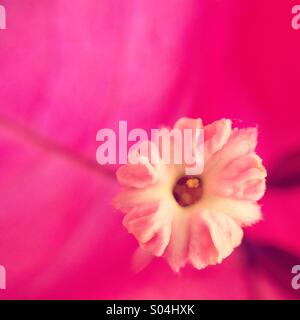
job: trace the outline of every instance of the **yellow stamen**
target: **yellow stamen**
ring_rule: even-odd
[[[199,179],[195,178],[191,178],[186,181],[186,185],[190,188],[197,188],[199,185]]]

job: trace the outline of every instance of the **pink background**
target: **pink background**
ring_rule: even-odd
[[[293,30],[291,25],[293,1],[249,0],[88,0],[0,0],[7,10],[7,30],[0,30],[0,263],[7,269],[7,290],[0,290],[0,298],[69,299],[271,299],[300,298],[300,292],[291,288],[292,266],[300,263],[300,215],[299,209],[300,185],[300,133],[299,124],[300,80],[300,30]],[[137,244],[121,225],[122,216],[111,208],[111,199],[118,189],[112,168],[99,166],[95,160],[97,146],[95,133],[102,128],[117,128],[119,120],[129,120],[129,127],[155,128],[162,124],[171,125],[180,116],[201,117],[206,123],[224,117],[242,121],[243,126],[259,125],[259,152],[268,170],[268,190],[262,202],[265,220],[248,230],[242,246],[221,265],[201,271],[187,268],[179,275],[174,275],[164,261],[157,260],[141,273],[134,276],[130,270],[131,257]]]

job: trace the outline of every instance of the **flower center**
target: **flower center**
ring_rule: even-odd
[[[180,206],[185,207],[189,206],[197,202],[201,199],[203,191],[203,186],[201,178],[198,176],[183,176],[177,181],[175,186],[173,190],[173,193],[174,197]]]

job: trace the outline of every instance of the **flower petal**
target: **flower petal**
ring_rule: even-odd
[[[221,212],[228,216],[241,226],[249,226],[257,222],[262,218],[261,214],[261,210],[259,205],[250,201],[244,201],[231,198],[212,197],[206,205],[213,211],[217,212]]]
[[[180,118],[175,124],[174,127],[175,129],[179,129],[183,132],[187,129],[192,129],[192,139],[188,141],[185,141],[185,143],[190,143],[190,145],[184,147],[186,148],[190,147],[192,151],[196,151],[197,144],[199,136],[199,130],[203,128],[202,120],[199,118],[195,118],[197,119],[182,117],[184,118]]]
[[[171,230],[171,213],[167,211],[163,203],[159,204],[140,208],[135,208],[124,217],[123,224],[127,229],[129,233],[133,234],[139,243],[141,247],[156,256],[161,256],[169,242],[170,238]]]
[[[129,163],[119,168],[116,174],[119,183],[123,186],[133,187],[138,188],[143,188],[149,185],[156,183],[158,179],[157,171],[155,169],[149,162],[147,158],[143,157],[139,157],[143,160],[143,163],[133,164]]]
[[[227,152],[233,152],[232,157],[237,157],[252,151],[254,151],[257,144],[257,128],[248,128],[240,129],[236,128],[232,130],[232,131],[227,144],[224,147],[224,151]]]
[[[206,166],[206,171],[211,171],[211,168],[217,174],[231,161],[240,157],[255,150],[257,142],[257,128],[252,128],[240,129],[236,128],[231,131],[230,136],[226,144],[219,151],[215,153]]]
[[[159,189],[155,189],[155,188],[150,187],[145,189],[125,188],[115,196],[113,200],[113,204],[116,209],[121,211],[125,213],[130,212],[133,208],[141,206],[147,205],[150,203],[157,202],[159,199]]]
[[[243,232],[239,225],[231,218],[221,213],[216,212],[210,212],[203,215],[203,218],[206,222],[211,234],[211,237],[218,254],[217,262],[220,263],[224,258],[228,257],[237,246],[240,245],[243,236]]]
[[[228,163],[220,174],[216,178],[213,183],[209,183],[212,187],[210,191],[220,196],[229,197],[233,197],[237,199],[255,201],[259,200],[265,192],[265,178],[267,174],[260,157],[253,152],[249,153]]]
[[[202,269],[209,265],[216,264],[217,262],[218,254],[214,245],[212,239],[209,228],[205,222],[202,218],[202,212],[195,212],[191,218],[190,229],[189,252],[189,261],[194,267],[198,269]]]
[[[189,216],[180,210],[180,212],[175,213],[172,224],[172,232],[169,244],[164,254],[164,256],[168,262],[170,266],[175,273],[179,272],[181,268],[185,266],[187,262],[188,258],[188,250],[189,228],[189,223],[190,221]]]
[[[231,120],[227,119],[223,119],[214,122],[204,127],[205,153],[205,159],[208,160],[212,154],[213,154],[221,149],[227,141],[230,135],[231,131]]]
[[[200,129],[203,127],[202,120],[199,118],[194,119],[192,118],[183,117],[176,121],[174,127],[183,131],[185,129],[193,129],[195,133],[196,129]]]

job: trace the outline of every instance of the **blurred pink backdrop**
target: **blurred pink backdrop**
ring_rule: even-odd
[[[0,31],[0,262],[7,269],[7,290],[0,290],[0,297],[4,299],[229,299],[299,299],[300,292],[291,288],[292,266],[300,263],[300,215],[298,201],[300,194],[300,138],[299,119],[300,31],[291,28],[291,10],[296,1],[218,0],[89,0],[0,0],[7,10],[7,30]],[[243,126],[259,125],[259,152],[268,170],[268,190],[262,201],[264,220],[247,231],[244,244],[220,265],[200,271],[189,268],[175,276],[164,261],[157,260],[136,276],[130,271],[130,261],[137,244],[121,225],[122,216],[111,208],[111,199],[118,189],[113,168],[99,166],[95,161],[97,131],[102,128],[117,128],[119,120],[129,120],[129,127],[156,128],[162,124],[171,125],[181,116],[200,117],[207,123],[223,117],[241,121]]]

